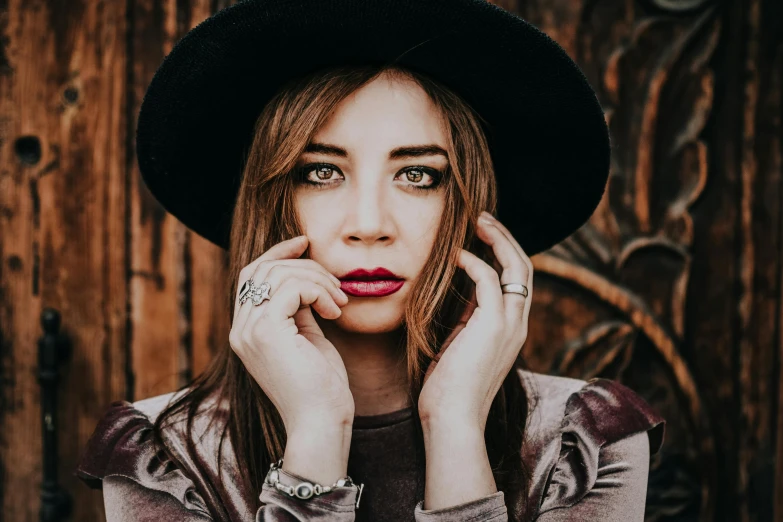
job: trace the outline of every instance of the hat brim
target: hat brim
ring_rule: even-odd
[[[563,240],[588,220],[603,196],[609,170],[610,142],[602,108],[583,73],[556,42],[524,20],[483,0],[262,0],[249,0],[223,9],[188,32],[174,47],[157,70],[145,94],[137,122],[136,151],[143,180],[161,205],[189,228],[222,248],[228,248],[231,218],[244,160],[257,118],[266,102],[290,79],[333,65],[396,63],[429,76],[455,91],[487,121],[486,130],[498,183],[498,216],[530,256]]]

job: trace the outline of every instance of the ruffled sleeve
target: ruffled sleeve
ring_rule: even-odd
[[[194,482],[183,473],[163,450],[159,450],[152,437],[152,424],[144,414],[125,401],[113,402],[99,422],[87,444],[75,475],[93,489],[103,489],[107,520],[162,520],[166,517],[175,517],[179,520],[213,520],[205,501],[196,489]]]
[[[258,498],[262,504],[253,514],[251,507],[253,502],[233,484],[221,498],[206,486],[204,475],[214,475],[217,464],[208,459],[206,467],[177,454],[178,459],[189,462],[187,473],[154,442],[152,419],[126,400],[112,403],[97,425],[87,444],[75,475],[93,489],[102,489],[107,520],[111,522],[133,522],[171,520],[190,522],[200,522],[223,519],[263,522],[325,521],[336,522],[352,522],[355,518],[356,488],[346,489],[341,488],[327,494],[303,501],[286,495],[274,488],[264,484]],[[212,439],[202,439],[198,446],[202,459],[211,454]],[[222,466],[228,467],[228,476],[237,476],[233,450]],[[304,479],[295,475],[281,472],[281,481],[295,483]],[[176,447],[182,446],[182,440],[169,441],[172,435],[165,431],[164,437]]]
[[[650,456],[658,452],[664,442],[665,420],[653,411],[647,402],[633,391],[616,381],[598,378],[588,381],[581,389],[568,396],[560,429],[559,452],[550,473],[539,510],[540,520],[569,520],[578,515],[582,521],[599,520],[609,522],[616,520],[641,520],[643,516]],[[558,515],[543,515],[560,510]]]

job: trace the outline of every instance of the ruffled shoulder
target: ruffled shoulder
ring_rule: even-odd
[[[649,439],[649,450],[651,455],[656,454],[662,446],[665,432],[665,420],[655,412],[647,402],[632,390],[616,381],[595,377],[569,396],[565,406],[559,434],[554,443],[559,446],[556,459],[548,474],[540,509],[540,513],[555,508],[571,506],[583,498],[595,485],[599,468],[599,458],[602,447],[640,433],[646,432]]]
[[[650,441],[650,454],[654,455],[659,451],[663,443],[665,432],[665,419],[656,413],[646,401],[631,389],[616,381],[602,378],[593,378],[582,389],[570,396],[565,409],[563,424],[563,434],[584,431],[594,443],[600,446],[617,441],[634,434],[647,431]]]
[[[153,439],[153,425],[149,417],[131,403],[126,401],[114,401],[108,408],[98,423],[85,448],[74,475],[94,489],[102,489],[104,479],[114,476],[121,476],[132,480],[143,487],[172,495],[188,509],[208,515],[209,511],[203,499],[196,490],[194,483]]]

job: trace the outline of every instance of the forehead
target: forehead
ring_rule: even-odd
[[[411,79],[394,77],[383,74],[356,91],[340,102],[328,119],[316,133],[313,140],[338,144],[349,149],[361,148],[366,149],[375,147],[387,150],[395,146],[425,143],[434,143],[446,148],[444,122],[439,110],[420,85]]]

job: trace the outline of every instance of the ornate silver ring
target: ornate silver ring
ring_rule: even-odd
[[[271,289],[271,284],[266,281],[257,286],[252,279],[250,279],[244,283],[240,291],[240,305],[245,303],[249,298],[253,303],[256,306],[260,305],[263,301],[271,299],[269,292]]]

